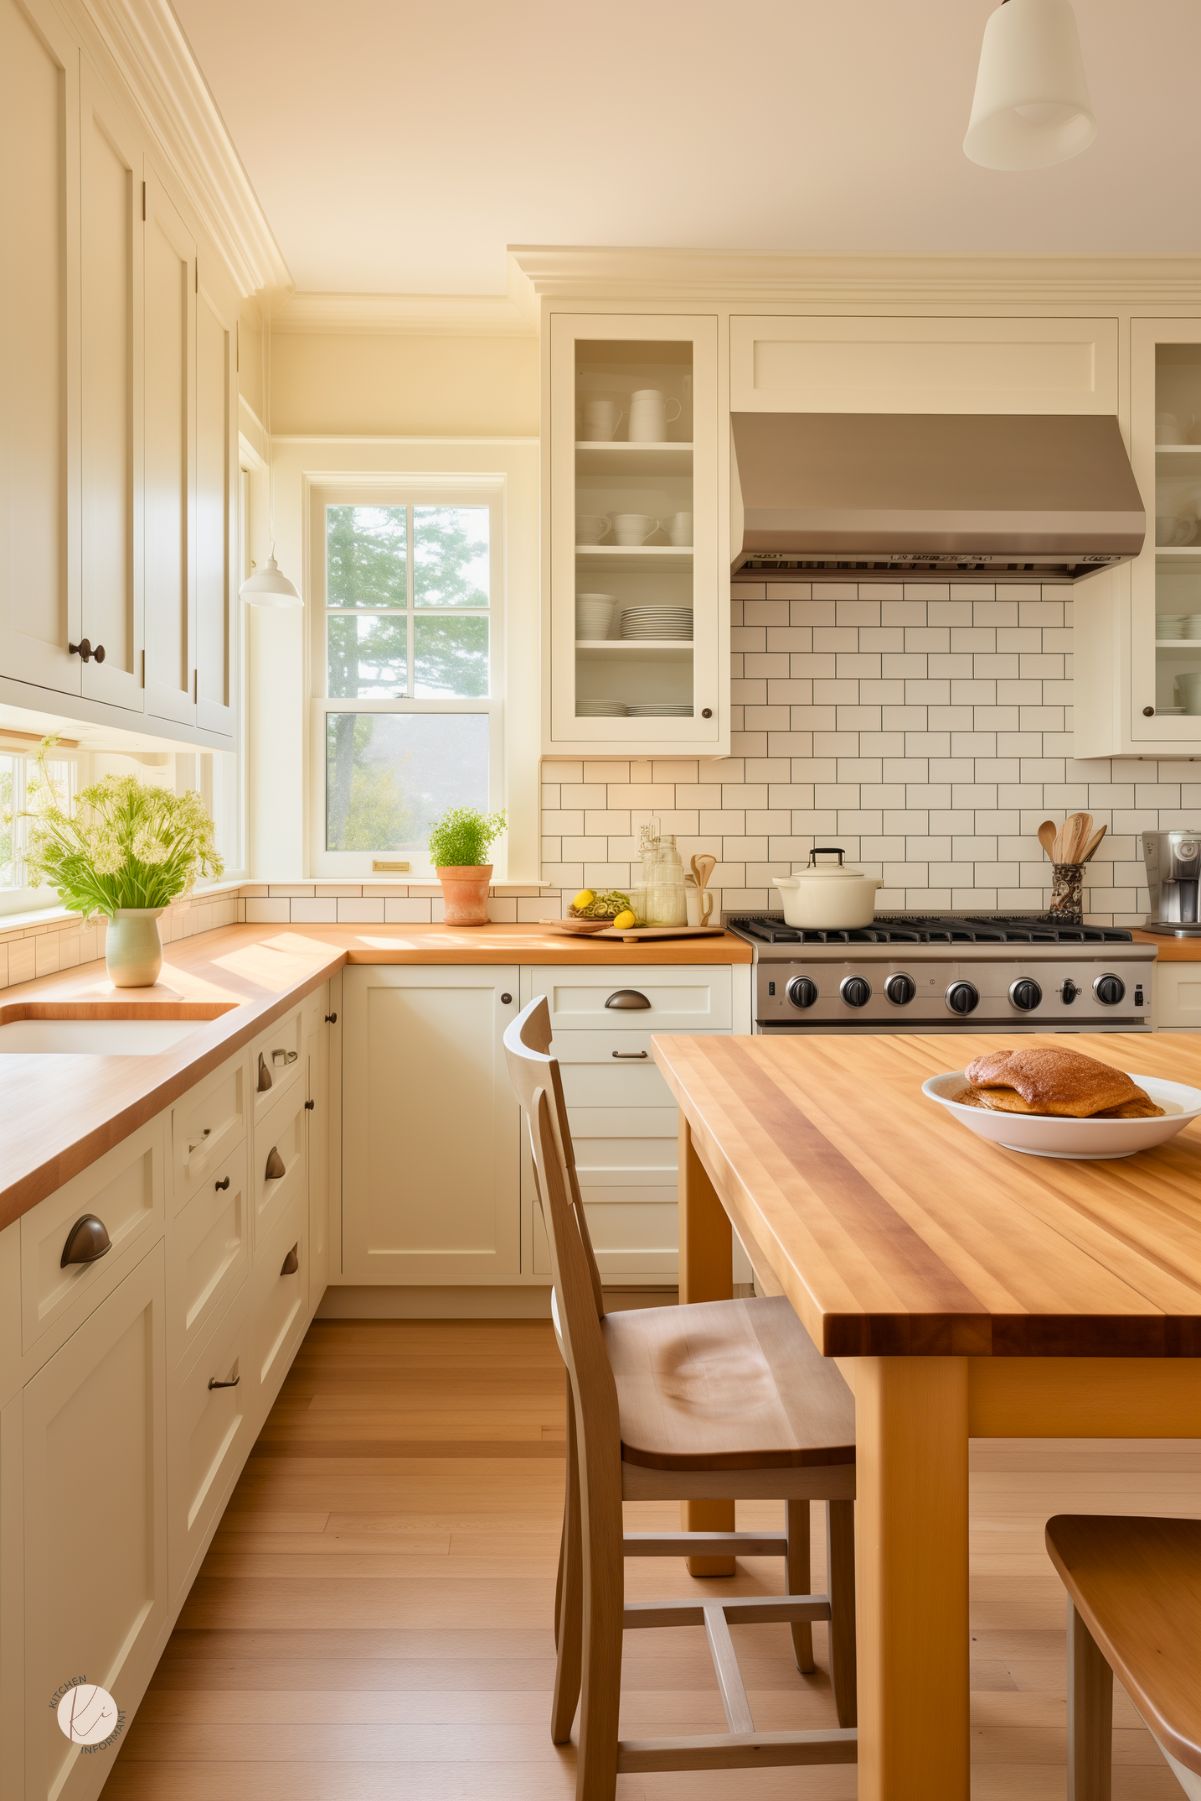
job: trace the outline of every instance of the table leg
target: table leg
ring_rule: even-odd
[[[968,1561],[968,1375],[963,1359],[898,1357],[847,1360],[841,1366],[855,1389],[857,1470],[856,1527],[860,1801],[968,1801],[970,1791]]]
[[[688,1121],[681,1116],[678,1159],[679,1297],[681,1303],[730,1299],[733,1291],[732,1231],[730,1221],[695,1150]],[[735,1528],[735,1506],[731,1500],[683,1502],[683,1523],[686,1530],[729,1531]],[[693,1557],[686,1560],[692,1576],[723,1576],[735,1574],[735,1560],[727,1557]]]

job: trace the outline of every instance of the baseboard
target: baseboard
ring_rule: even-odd
[[[341,1285],[328,1287],[315,1313],[317,1319],[519,1319],[550,1318],[550,1288],[525,1286],[422,1287]],[[674,1303],[678,1295],[674,1285],[661,1288],[605,1288],[605,1305],[612,1310]]]

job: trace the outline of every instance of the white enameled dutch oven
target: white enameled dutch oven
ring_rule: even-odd
[[[809,854],[809,867],[784,878],[775,878],[774,885],[781,893],[786,924],[803,929],[826,930],[850,930],[870,925],[874,917],[876,892],[882,884],[879,880],[843,866],[844,852],[839,848],[815,847]],[[837,864],[818,864],[818,858],[837,858]]]

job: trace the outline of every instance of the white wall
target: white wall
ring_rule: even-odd
[[[282,435],[393,436],[443,438],[536,437],[540,429],[539,346],[536,337],[421,336],[404,333],[301,333],[278,331],[271,335],[271,430]]]

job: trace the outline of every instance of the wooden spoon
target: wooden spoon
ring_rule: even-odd
[[[1107,831],[1107,827],[1103,824],[1093,835],[1086,847],[1080,860],[1083,864],[1090,861]]]
[[[703,892],[716,866],[716,858],[709,853],[700,853],[692,857],[690,861],[690,868],[696,880],[698,889]]]
[[[1089,812],[1074,814],[1068,823],[1071,827],[1068,843],[1069,854],[1066,860],[1071,863],[1078,864],[1084,860],[1083,853],[1093,834],[1093,818]]]
[[[1054,822],[1048,819],[1040,824],[1037,834],[1040,844],[1049,860],[1055,861],[1054,850],[1057,837],[1057,832]]]

